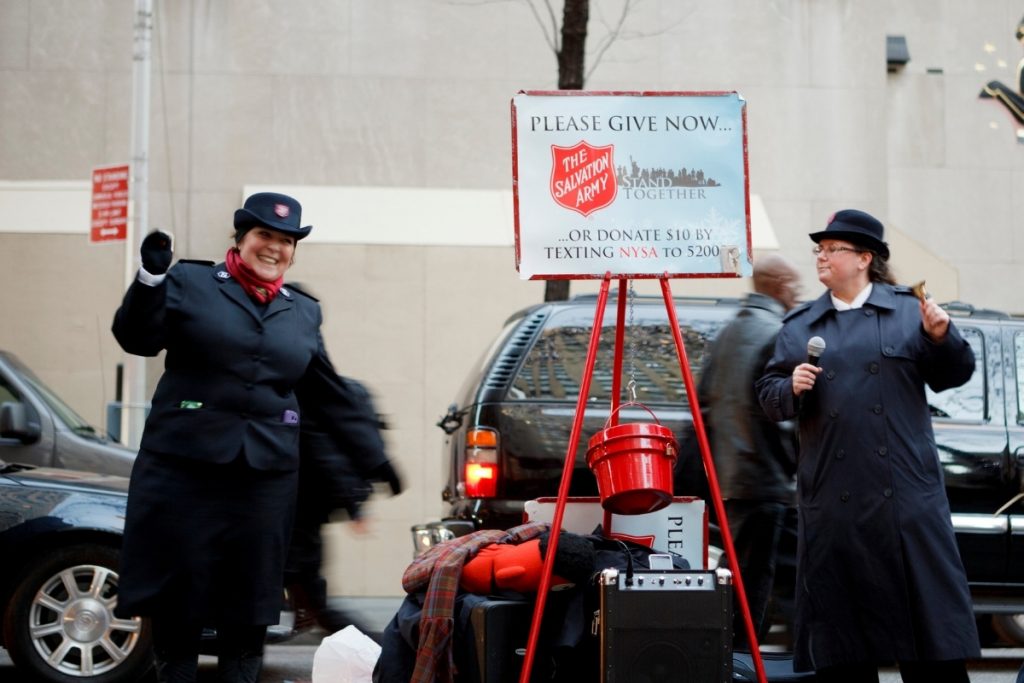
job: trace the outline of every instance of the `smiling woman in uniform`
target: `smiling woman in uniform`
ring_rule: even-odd
[[[275,193],[258,193],[249,197],[234,216],[234,243],[221,264],[181,260],[172,267],[171,239],[155,231],[141,243],[142,267],[114,317],[113,332],[126,352],[149,357],[166,350],[165,370],[156,388],[131,479],[117,614],[123,617],[139,615],[152,618],[159,681],[194,682],[202,627],[215,626],[218,632],[220,681],[254,683],[259,675],[266,627],[278,622],[282,599],[282,572],[295,505],[300,417],[295,388],[335,374],[321,342],[321,309],[315,300],[282,283],[298,242],[312,230],[301,225],[301,205],[292,197]]]

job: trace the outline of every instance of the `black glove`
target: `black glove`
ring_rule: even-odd
[[[390,487],[393,496],[401,493],[403,489],[402,481],[398,473],[389,461],[385,461],[370,471],[370,477],[372,480],[387,483]]]
[[[142,267],[149,273],[153,275],[161,275],[167,271],[171,263],[173,255],[171,236],[161,231],[157,230],[147,235],[142,242],[140,252]]]

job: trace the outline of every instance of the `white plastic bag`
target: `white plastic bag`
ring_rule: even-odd
[[[324,638],[314,654],[312,673],[312,683],[371,683],[373,670],[381,651],[380,645],[364,634],[354,626],[350,625],[339,631]]]

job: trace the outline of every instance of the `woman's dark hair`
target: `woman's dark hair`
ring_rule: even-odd
[[[882,257],[877,253],[871,250],[865,250],[872,254],[872,259],[870,264],[868,273],[870,281],[891,285],[897,284],[889,266],[888,260]]]

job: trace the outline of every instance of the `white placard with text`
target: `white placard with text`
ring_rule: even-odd
[[[514,199],[517,267],[522,279],[580,279],[604,277],[739,277],[751,274],[750,207],[747,174],[745,101],[735,92],[691,93],[597,93],[581,91],[521,92],[512,101]]]
[[[584,535],[592,533],[600,524],[606,537],[632,541],[661,552],[673,553],[686,559],[692,569],[704,569],[707,565],[708,541],[708,527],[705,501],[699,498],[677,497],[666,507],[654,512],[638,515],[621,515],[609,513],[602,508],[599,498],[568,498],[563,514],[562,530]],[[542,498],[525,502],[525,520],[549,522],[553,521],[556,498]]]

